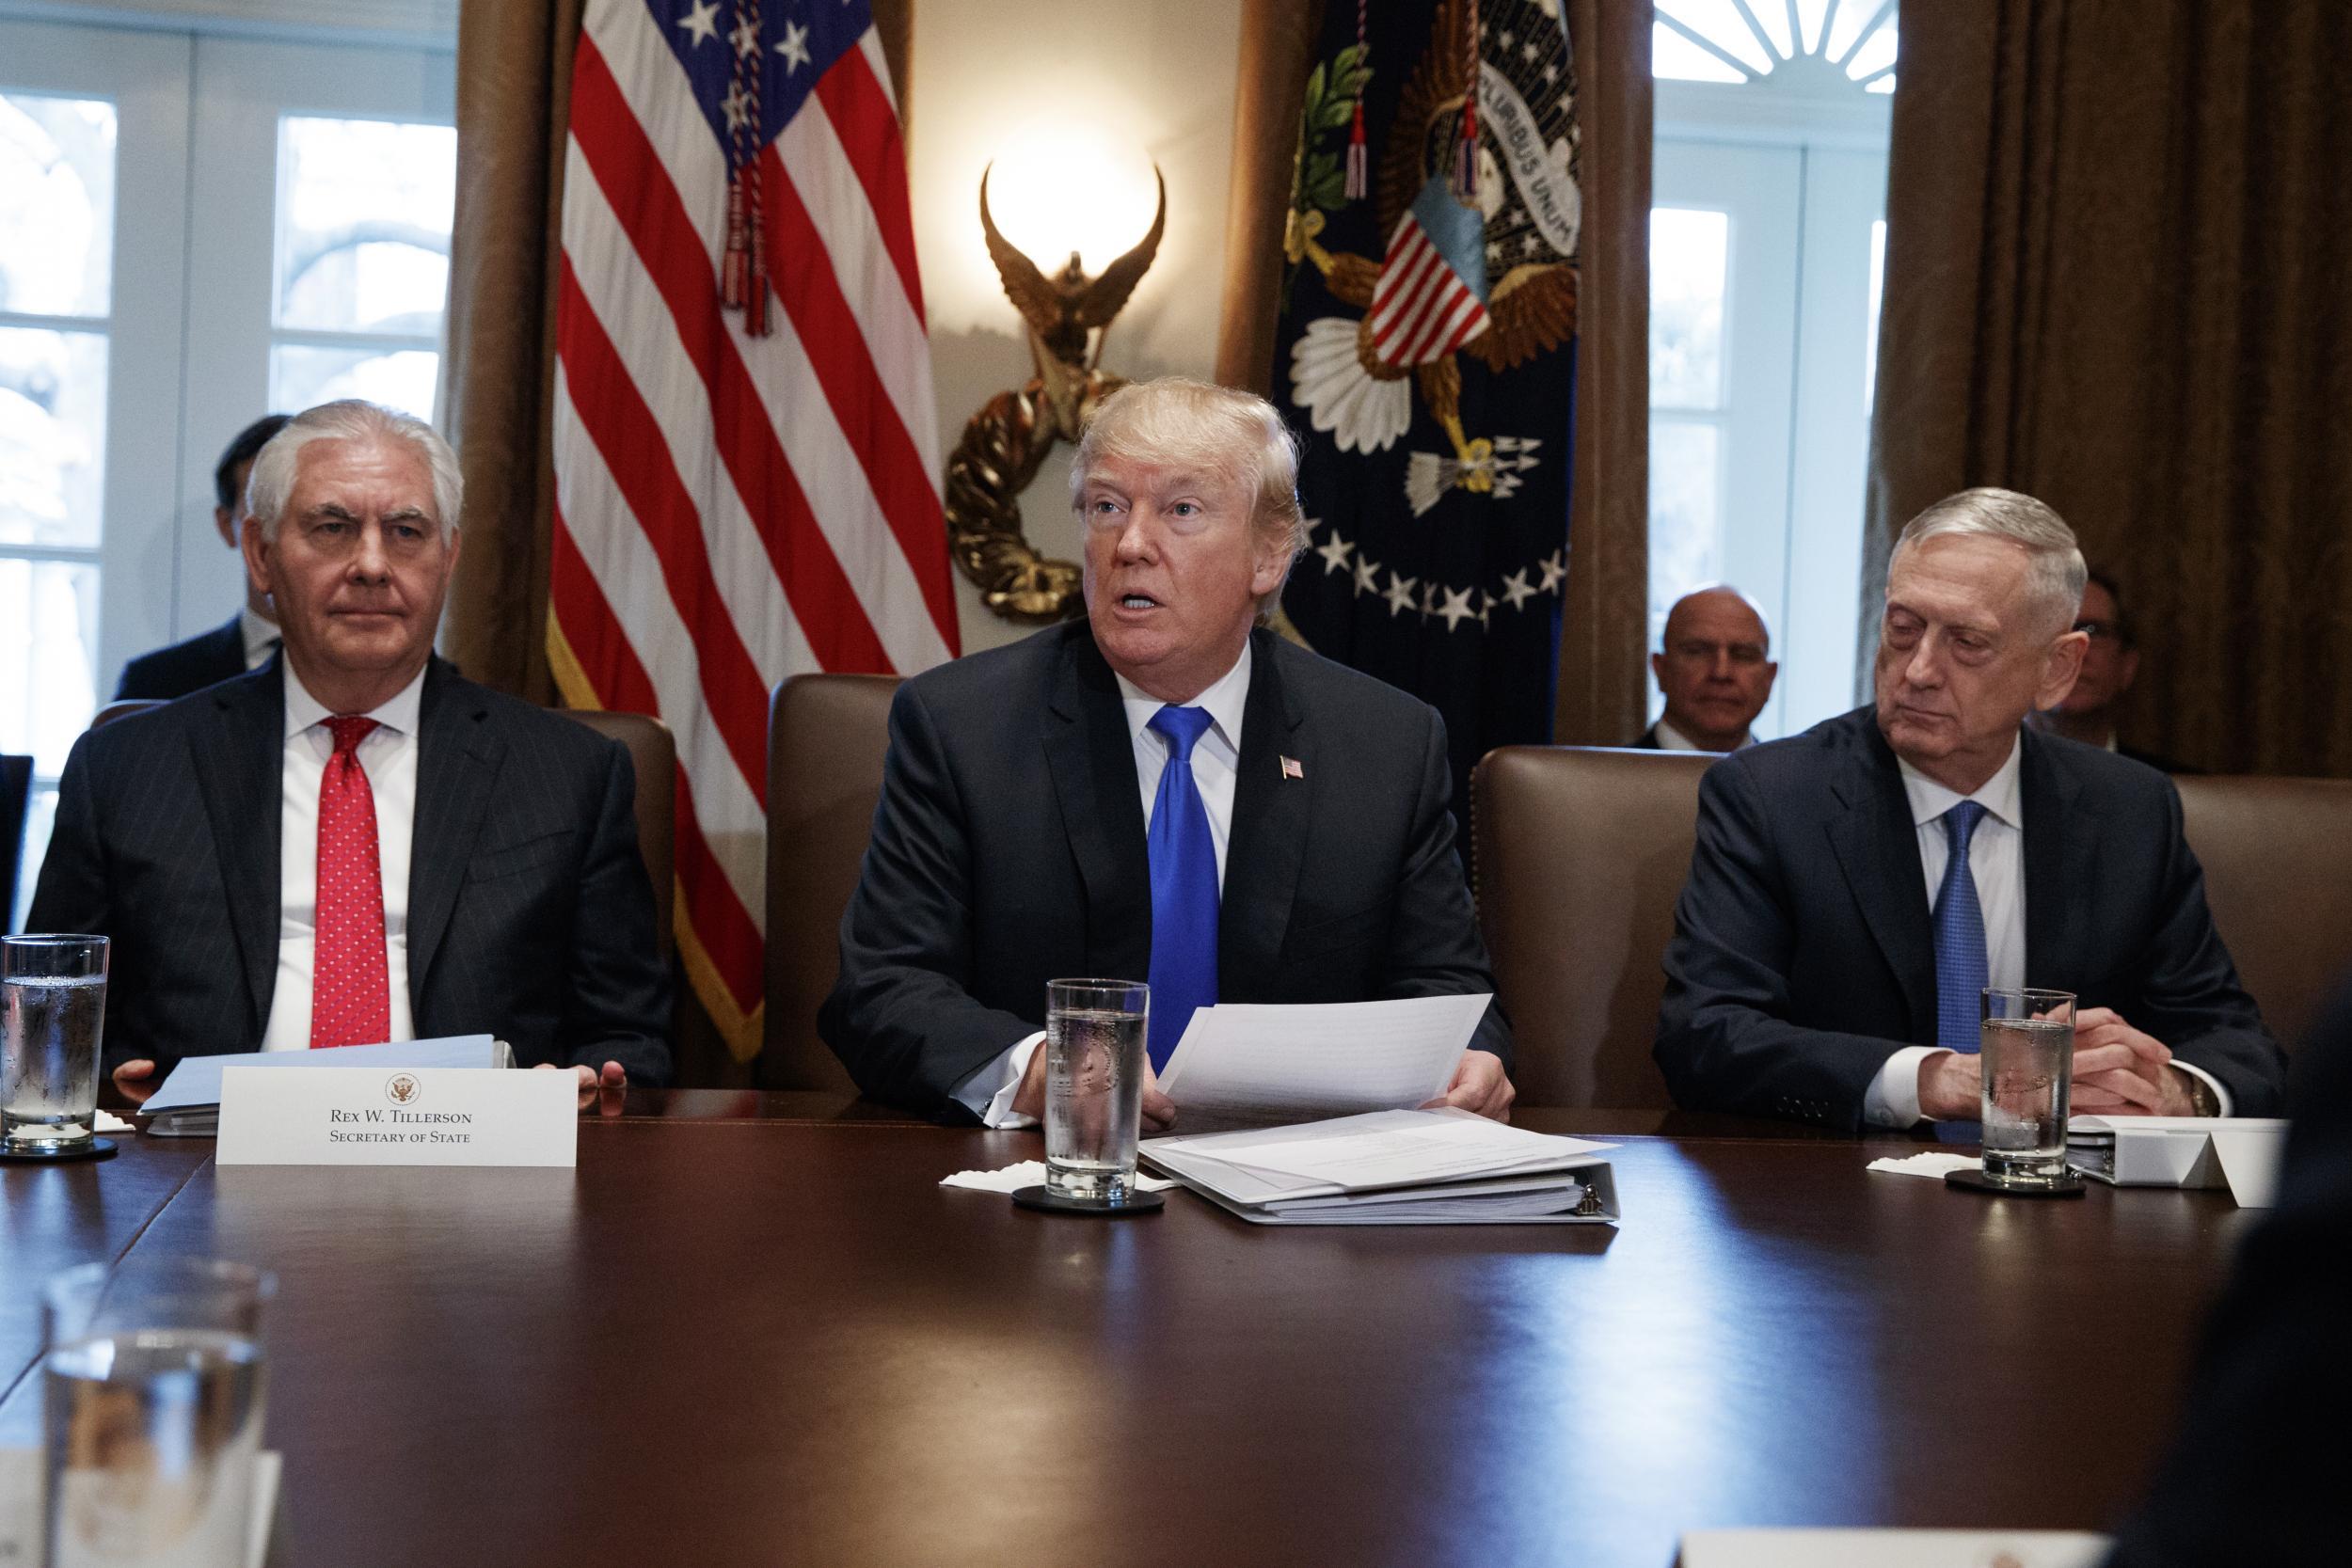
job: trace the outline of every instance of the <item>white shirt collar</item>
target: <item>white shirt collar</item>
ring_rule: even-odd
[[[399,692],[367,715],[386,730],[413,736],[418,730],[425,669]],[[297,677],[290,660],[284,663],[286,709],[285,735],[290,738],[308,730],[332,716],[331,711],[311,695]]]
[[[244,659],[247,670],[258,668],[265,659],[269,651],[280,641],[281,635],[278,626],[256,612],[248,604],[239,609],[238,621]]]
[[[2013,829],[2022,831],[2020,783],[2022,737],[2013,740],[2010,752],[1997,771],[1973,794],[1964,797],[1930,778],[1908,762],[1898,758],[1915,827],[1922,827],[1941,817],[1963,799],[1974,800],[1985,808],[1988,815]]]
[[[1661,717],[1654,726],[1659,743],[1659,749],[1672,751],[1695,752],[1705,750],[1672,725],[1665,718]],[[1732,749],[1737,750],[1742,749],[1751,743],[1753,738],[1752,731],[1744,734]]]
[[[1239,753],[1243,720],[1249,684],[1252,656],[1249,641],[1245,641],[1239,657],[1230,671],[1185,705],[1202,707],[1209,713],[1214,729],[1235,754]],[[1115,671],[1133,743],[1139,740],[1155,713],[1167,704],[1144,691]]]

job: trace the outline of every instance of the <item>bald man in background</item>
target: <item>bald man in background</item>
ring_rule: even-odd
[[[1684,595],[1669,611],[1660,651],[1651,657],[1652,669],[1665,698],[1664,715],[1633,744],[1640,749],[1727,752],[1750,744],[1752,723],[1769,701],[1778,666],[1769,658],[1770,634],[1759,610],[1742,594],[1728,585],[1713,585]]]

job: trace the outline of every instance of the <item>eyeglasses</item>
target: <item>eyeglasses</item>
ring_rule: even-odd
[[[2121,642],[2124,640],[2121,627],[2115,623],[2086,619],[2075,623],[2073,629],[2085,634],[2094,641],[2110,641]]]

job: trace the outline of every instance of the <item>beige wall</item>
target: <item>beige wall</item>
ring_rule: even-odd
[[[934,480],[973,413],[993,393],[1018,387],[1033,372],[1022,322],[1003,293],[984,247],[977,212],[980,172],[992,157],[1005,160],[991,190],[997,221],[1017,243],[1006,200],[1020,195],[1016,181],[1042,140],[1059,138],[1117,167],[1139,215],[1120,247],[1139,238],[1149,220],[1149,160],[1157,162],[1168,183],[1167,230],[1157,259],[1109,336],[1104,369],[1133,378],[1167,372],[1212,373],[1216,335],[1241,0],[916,0],[912,86],[911,196],[931,339],[940,444]],[[1065,448],[1023,499],[1029,539],[1046,554],[1075,560],[1078,535],[1067,506]],[[962,646],[968,652],[1000,644],[1035,629],[995,618],[958,573]],[[1041,242],[1023,246],[1049,273],[1067,258]],[[1110,259],[1087,251],[1089,271]]]

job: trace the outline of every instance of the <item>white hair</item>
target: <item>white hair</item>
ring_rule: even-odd
[[[1095,464],[1106,458],[1203,470],[1238,483],[1250,491],[1253,527],[1265,541],[1281,544],[1293,560],[1309,546],[1309,530],[1295,491],[1300,444],[1271,403],[1254,394],[1181,376],[1167,376],[1123,387],[1103,400],[1083,433],[1069,474],[1073,510],[1083,507],[1086,480]]]
[[[2024,547],[2029,557],[2026,587],[2029,600],[2039,611],[2037,619],[2054,626],[2053,636],[2067,630],[2077,617],[2088,579],[2088,569],[2074,531],[2051,507],[2033,497],[1989,485],[1962,491],[1937,501],[1914,517],[1903,529],[1889,558],[1889,572],[1906,550],[1938,537],[1971,536],[2002,539]]]
[[[260,450],[253,462],[245,498],[246,513],[260,522],[263,537],[274,540],[297,478],[299,449],[314,439],[342,439],[374,443],[405,442],[425,459],[431,474],[437,520],[453,534],[458,529],[462,501],[462,478],[456,456],[444,438],[426,422],[401,412],[361,400],[343,400],[318,405],[295,416]]]

